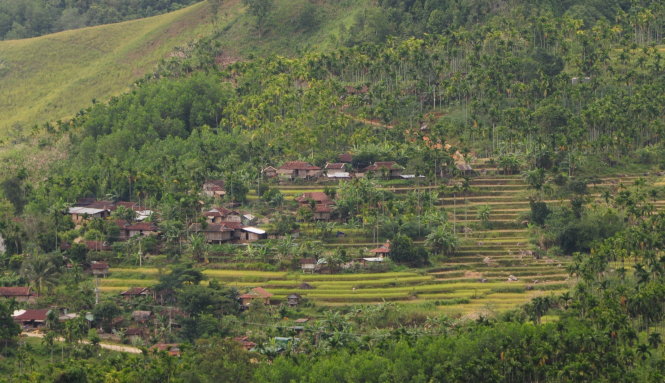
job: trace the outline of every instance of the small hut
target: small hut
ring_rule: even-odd
[[[301,299],[301,295],[296,293],[293,293],[287,296],[287,302],[290,307],[294,307],[298,305],[299,304]]]
[[[270,299],[273,295],[261,287],[257,287],[252,289],[247,293],[240,295],[239,299],[240,298],[242,305],[246,307],[250,305],[253,301],[258,300],[262,300],[264,304],[269,305],[270,303]]]

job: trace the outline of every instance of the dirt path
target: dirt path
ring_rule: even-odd
[[[140,354],[142,353],[141,349],[135,347],[105,343],[101,342],[99,344],[101,348],[109,350],[118,352],[122,352],[136,354]],[[22,332],[21,335],[29,337],[43,338],[44,334],[40,333],[28,332]],[[59,338],[55,339],[61,342],[65,339]],[[83,341],[84,344],[89,344],[90,342],[86,340]]]
[[[373,126],[377,127],[381,127],[389,129],[392,129],[393,127],[392,125],[384,124],[376,120],[370,120],[361,118],[347,113],[341,112],[342,115],[354,121]]]

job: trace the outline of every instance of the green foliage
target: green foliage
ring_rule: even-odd
[[[259,36],[260,39],[266,27],[269,19],[270,14],[274,6],[274,0],[243,0],[243,3],[248,7],[248,13],[254,17]]]
[[[106,332],[110,332],[112,322],[117,316],[121,314],[121,310],[115,302],[108,300],[101,302],[95,306],[92,313],[93,313],[95,319]]]
[[[449,224],[438,226],[432,233],[430,233],[426,239],[425,244],[432,253],[440,255],[452,255],[459,244],[459,239],[453,231]]]
[[[204,314],[209,314],[215,316],[237,314],[240,308],[237,298],[237,293],[234,289],[217,287],[217,288],[206,287],[198,285],[189,285],[182,288],[178,291],[176,299],[185,312],[194,317],[197,317]]]
[[[12,316],[15,305],[13,301],[0,301],[0,343],[1,349],[4,353],[6,347],[11,346],[14,342],[21,331],[20,326],[13,320]]]
[[[615,363],[622,350],[587,321],[568,320],[563,323],[538,326],[517,323],[479,324],[452,336],[424,336],[402,339],[397,337],[380,347],[352,352],[348,348],[335,351],[323,357],[303,355],[277,358],[273,364],[260,367],[257,373],[257,382],[315,381],[326,382],[377,382],[406,380],[423,382],[434,381],[476,382],[529,381],[573,381],[579,377],[583,380],[606,380],[627,382],[636,379],[637,368]],[[585,362],[589,352],[602,360],[602,366]],[[591,341],[575,341],[582,335],[589,336]],[[587,353],[579,353],[580,349],[589,349]]]
[[[415,267],[419,267],[428,264],[428,255],[425,249],[420,245],[416,245],[409,237],[402,235],[397,235],[391,242],[391,250],[390,257],[397,263],[403,263]]]
[[[217,338],[201,339],[195,343],[191,354],[187,356],[191,359],[190,364],[198,367],[182,373],[180,377],[184,381],[195,382],[233,382],[242,383],[254,381],[253,375],[255,368],[255,363],[252,359],[252,355],[241,348],[239,344],[233,340]]]

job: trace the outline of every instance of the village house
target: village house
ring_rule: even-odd
[[[143,221],[148,218],[153,214],[153,211],[135,202],[130,202],[120,201],[115,203],[115,206],[111,209],[114,210],[119,207],[123,207],[127,209],[135,212],[135,216],[134,220],[139,221]]]
[[[169,343],[171,344],[163,343],[158,343],[154,345],[149,349],[155,352],[165,352],[170,356],[179,356],[181,355],[181,351],[178,343]]]
[[[36,296],[31,291],[31,287],[0,287],[0,298],[10,299],[14,299],[18,302],[27,303],[34,303]]]
[[[221,198],[226,195],[225,186],[225,182],[222,180],[206,180],[202,187],[202,193],[207,196],[213,198]]]
[[[207,222],[212,223],[235,222],[242,223],[242,215],[238,211],[232,210],[227,209],[223,207],[218,207],[210,210],[204,213]]]
[[[58,315],[58,320],[61,322],[63,322],[78,318],[80,314],[76,313],[66,313],[66,312],[59,316]]]
[[[336,178],[341,179],[350,178],[350,174],[347,169],[350,165],[343,163],[327,163],[324,168],[325,175],[329,178]]]
[[[240,336],[242,337],[237,337],[233,338],[233,340],[239,343],[244,349],[248,351],[252,349],[256,346],[256,343],[249,341],[249,338],[246,336]]]
[[[390,255],[391,247],[391,243],[388,239],[385,243],[378,247],[370,250],[369,253],[377,257],[387,257]]]
[[[287,303],[290,307],[294,307],[298,305],[299,304],[301,299],[301,295],[296,293],[293,293],[287,296]]]
[[[110,245],[107,242],[103,241],[84,241],[83,243],[87,250],[92,251],[109,251],[112,249]]]
[[[114,208],[114,203],[110,201],[91,201],[88,199],[82,199],[75,205],[69,208],[68,211],[74,224],[79,224],[86,220],[96,218],[106,218],[110,216],[111,212]]]
[[[15,322],[25,327],[30,327],[35,328],[40,327],[44,325],[51,310],[49,309],[30,309],[26,310],[20,310],[14,311],[12,317]]]
[[[473,173],[473,169],[469,164],[464,162],[461,162],[456,164],[457,169],[464,175],[469,175]]]
[[[128,234],[125,228],[130,225],[129,222],[123,219],[117,219],[113,221],[118,228],[118,233],[116,239],[119,241],[124,241],[128,239]]]
[[[248,307],[251,303],[255,301],[262,302],[267,305],[271,304],[270,303],[270,299],[273,295],[261,287],[257,287],[252,289],[248,292],[239,296],[242,306]]]
[[[322,172],[321,168],[317,166],[312,165],[306,162],[298,161],[290,161],[277,168],[277,173],[281,178],[292,179],[314,179],[320,177]]]
[[[262,175],[267,178],[272,178],[277,177],[278,173],[277,169],[271,166],[269,166],[261,170]]]
[[[149,288],[145,287],[134,287],[120,293],[121,296],[126,300],[131,300],[135,298],[146,297],[153,296],[152,292]]]
[[[79,224],[85,220],[96,218],[108,218],[118,207],[122,207],[135,212],[135,221],[143,221],[152,215],[153,211],[146,208],[135,202],[129,202],[121,201],[117,202],[101,200],[97,200],[93,198],[83,198],[76,201],[78,202],[68,209],[68,214],[70,214],[72,219],[75,224]]]
[[[137,236],[141,236],[158,235],[158,228],[154,223],[150,222],[139,222],[134,224],[128,225],[124,227],[126,238],[131,238]]]
[[[258,220],[257,219],[254,215],[250,214],[243,214],[241,217],[241,221],[243,225],[251,226],[256,224]]]
[[[146,339],[149,333],[149,329],[142,327],[129,327],[124,332],[125,337],[133,344],[135,344],[140,341]]]
[[[316,205],[313,210],[313,213],[312,218],[317,221],[328,221],[332,219],[333,210],[331,206],[332,205]]]
[[[338,157],[339,162],[347,164],[351,164],[353,160],[353,155],[349,153],[342,153],[344,154],[340,154]]]
[[[93,275],[95,276],[99,276],[106,277],[109,273],[110,269],[108,264],[104,262],[93,262],[91,265],[91,270]]]
[[[153,313],[151,311],[141,310],[136,310],[132,312],[131,316],[133,321],[139,323],[146,323],[150,321],[153,317]]]
[[[373,173],[379,176],[386,178],[399,178],[404,168],[393,161],[385,161],[381,162],[376,162],[364,169],[364,173]]]
[[[307,192],[296,198],[295,199],[301,206],[306,205],[310,205],[312,202],[317,205],[327,205],[335,203],[326,193],[322,192]]]
[[[364,266],[370,263],[377,263],[384,262],[385,258],[389,257],[390,253],[390,245],[391,247],[390,241],[386,241],[386,243],[382,245],[377,248],[370,250],[371,257],[366,257],[361,260]]]
[[[240,237],[237,239],[242,242],[253,242],[264,239],[267,239],[267,234],[265,230],[254,227],[248,226],[246,227],[242,227],[240,231]]]
[[[312,219],[326,221],[331,220],[333,211],[332,206],[334,202],[326,193],[320,192],[308,192],[294,199],[299,203],[301,207],[312,207]]]
[[[205,226],[199,223],[195,223],[190,226],[190,231],[197,233],[203,234],[205,238],[207,243],[214,244],[221,244],[233,240],[234,229],[228,227],[224,224],[218,223],[210,223]]]
[[[302,258],[304,259],[300,259],[300,262],[301,268],[303,272],[307,272],[314,273],[316,269],[317,261],[316,259],[312,258]]]

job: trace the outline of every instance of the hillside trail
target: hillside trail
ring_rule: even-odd
[[[108,343],[100,342],[99,345],[102,349],[118,352],[130,353],[135,354],[141,354],[142,350],[136,347],[130,346],[112,344]],[[39,338],[43,338],[44,334],[40,333],[30,332],[22,332],[21,335],[23,336]],[[90,344],[90,341],[84,340],[81,342],[84,344]],[[62,342],[65,340],[62,338],[56,338],[57,341]]]
[[[342,115],[352,120],[363,124],[390,129],[391,129],[395,126],[391,125],[382,123],[376,120],[370,120],[361,118],[348,113],[341,112]]]

